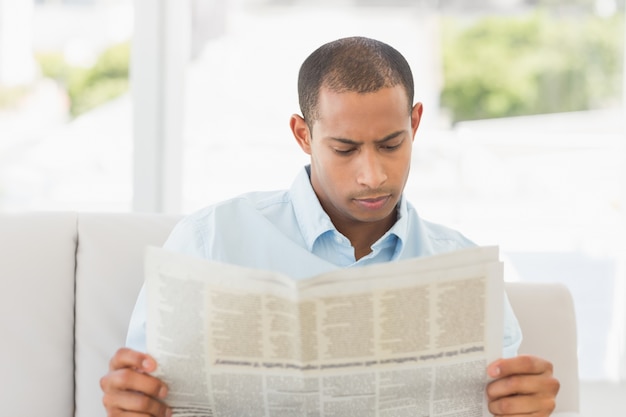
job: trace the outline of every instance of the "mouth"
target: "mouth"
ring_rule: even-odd
[[[355,198],[354,200],[358,205],[367,210],[378,210],[384,207],[391,198],[391,195],[385,195],[383,196],[372,197],[364,198]]]

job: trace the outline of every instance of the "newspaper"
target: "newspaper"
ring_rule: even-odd
[[[166,402],[172,407],[174,416],[247,417],[368,417],[442,416],[451,417],[480,417],[488,415],[485,392],[487,364],[502,355],[503,271],[496,247],[478,247],[439,255],[357,268],[342,269],[304,280],[295,280],[277,273],[222,264],[149,247],[146,255],[147,327],[147,350],[158,361],[158,376],[168,384],[169,392]]]

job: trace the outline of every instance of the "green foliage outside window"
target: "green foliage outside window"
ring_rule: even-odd
[[[12,87],[0,86],[0,109],[6,108],[10,108],[16,105],[29,91],[28,87],[22,86]]]
[[[441,94],[441,105],[450,111],[453,122],[467,120],[602,108],[620,103],[622,86],[622,59],[624,43],[622,13],[610,18],[601,18],[584,13],[558,16],[540,12],[527,15],[487,17],[476,21],[449,17],[443,19],[443,61],[444,85]],[[44,75],[55,79],[65,86],[70,100],[70,114],[77,116],[127,91],[130,50],[129,42],[113,46],[103,52],[92,68],[72,67],[65,62],[61,54],[41,55],[37,57]]]
[[[55,79],[65,87],[70,100],[70,114],[75,117],[108,101],[126,92],[129,87],[128,77],[129,71],[130,47],[129,42],[108,47],[98,58],[94,66],[87,68],[77,67],[69,65],[60,53],[38,55],[37,59],[41,67],[44,76]]]
[[[443,51],[444,85],[441,95],[441,105],[450,111],[453,122],[469,120],[544,113],[582,110],[605,107],[620,103],[622,86],[623,20],[621,14],[610,18],[576,15],[560,17],[538,12],[522,17],[489,17],[470,23],[447,17],[443,23]]]

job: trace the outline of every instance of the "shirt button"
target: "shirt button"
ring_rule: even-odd
[[[341,236],[337,235],[335,235],[335,242],[341,244],[342,242],[343,241]]]

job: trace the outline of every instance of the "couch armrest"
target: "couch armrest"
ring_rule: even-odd
[[[74,401],[73,349],[74,345],[74,281],[77,213],[21,213],[0,215],[0,399],[2,416],[47,416],[73,417]]]
[[[555,377],[560,380],[561,387],[556,400],[556,410],[552,415],[562,417],[579,416],[579,388],[576,320],[573,302],[570,292],[565,285],[554,283],[511,282],[506,284],[506,290],[513,309],[519,321],[523,335],[523,341],[519,353],[539,356],[553,363]]]

